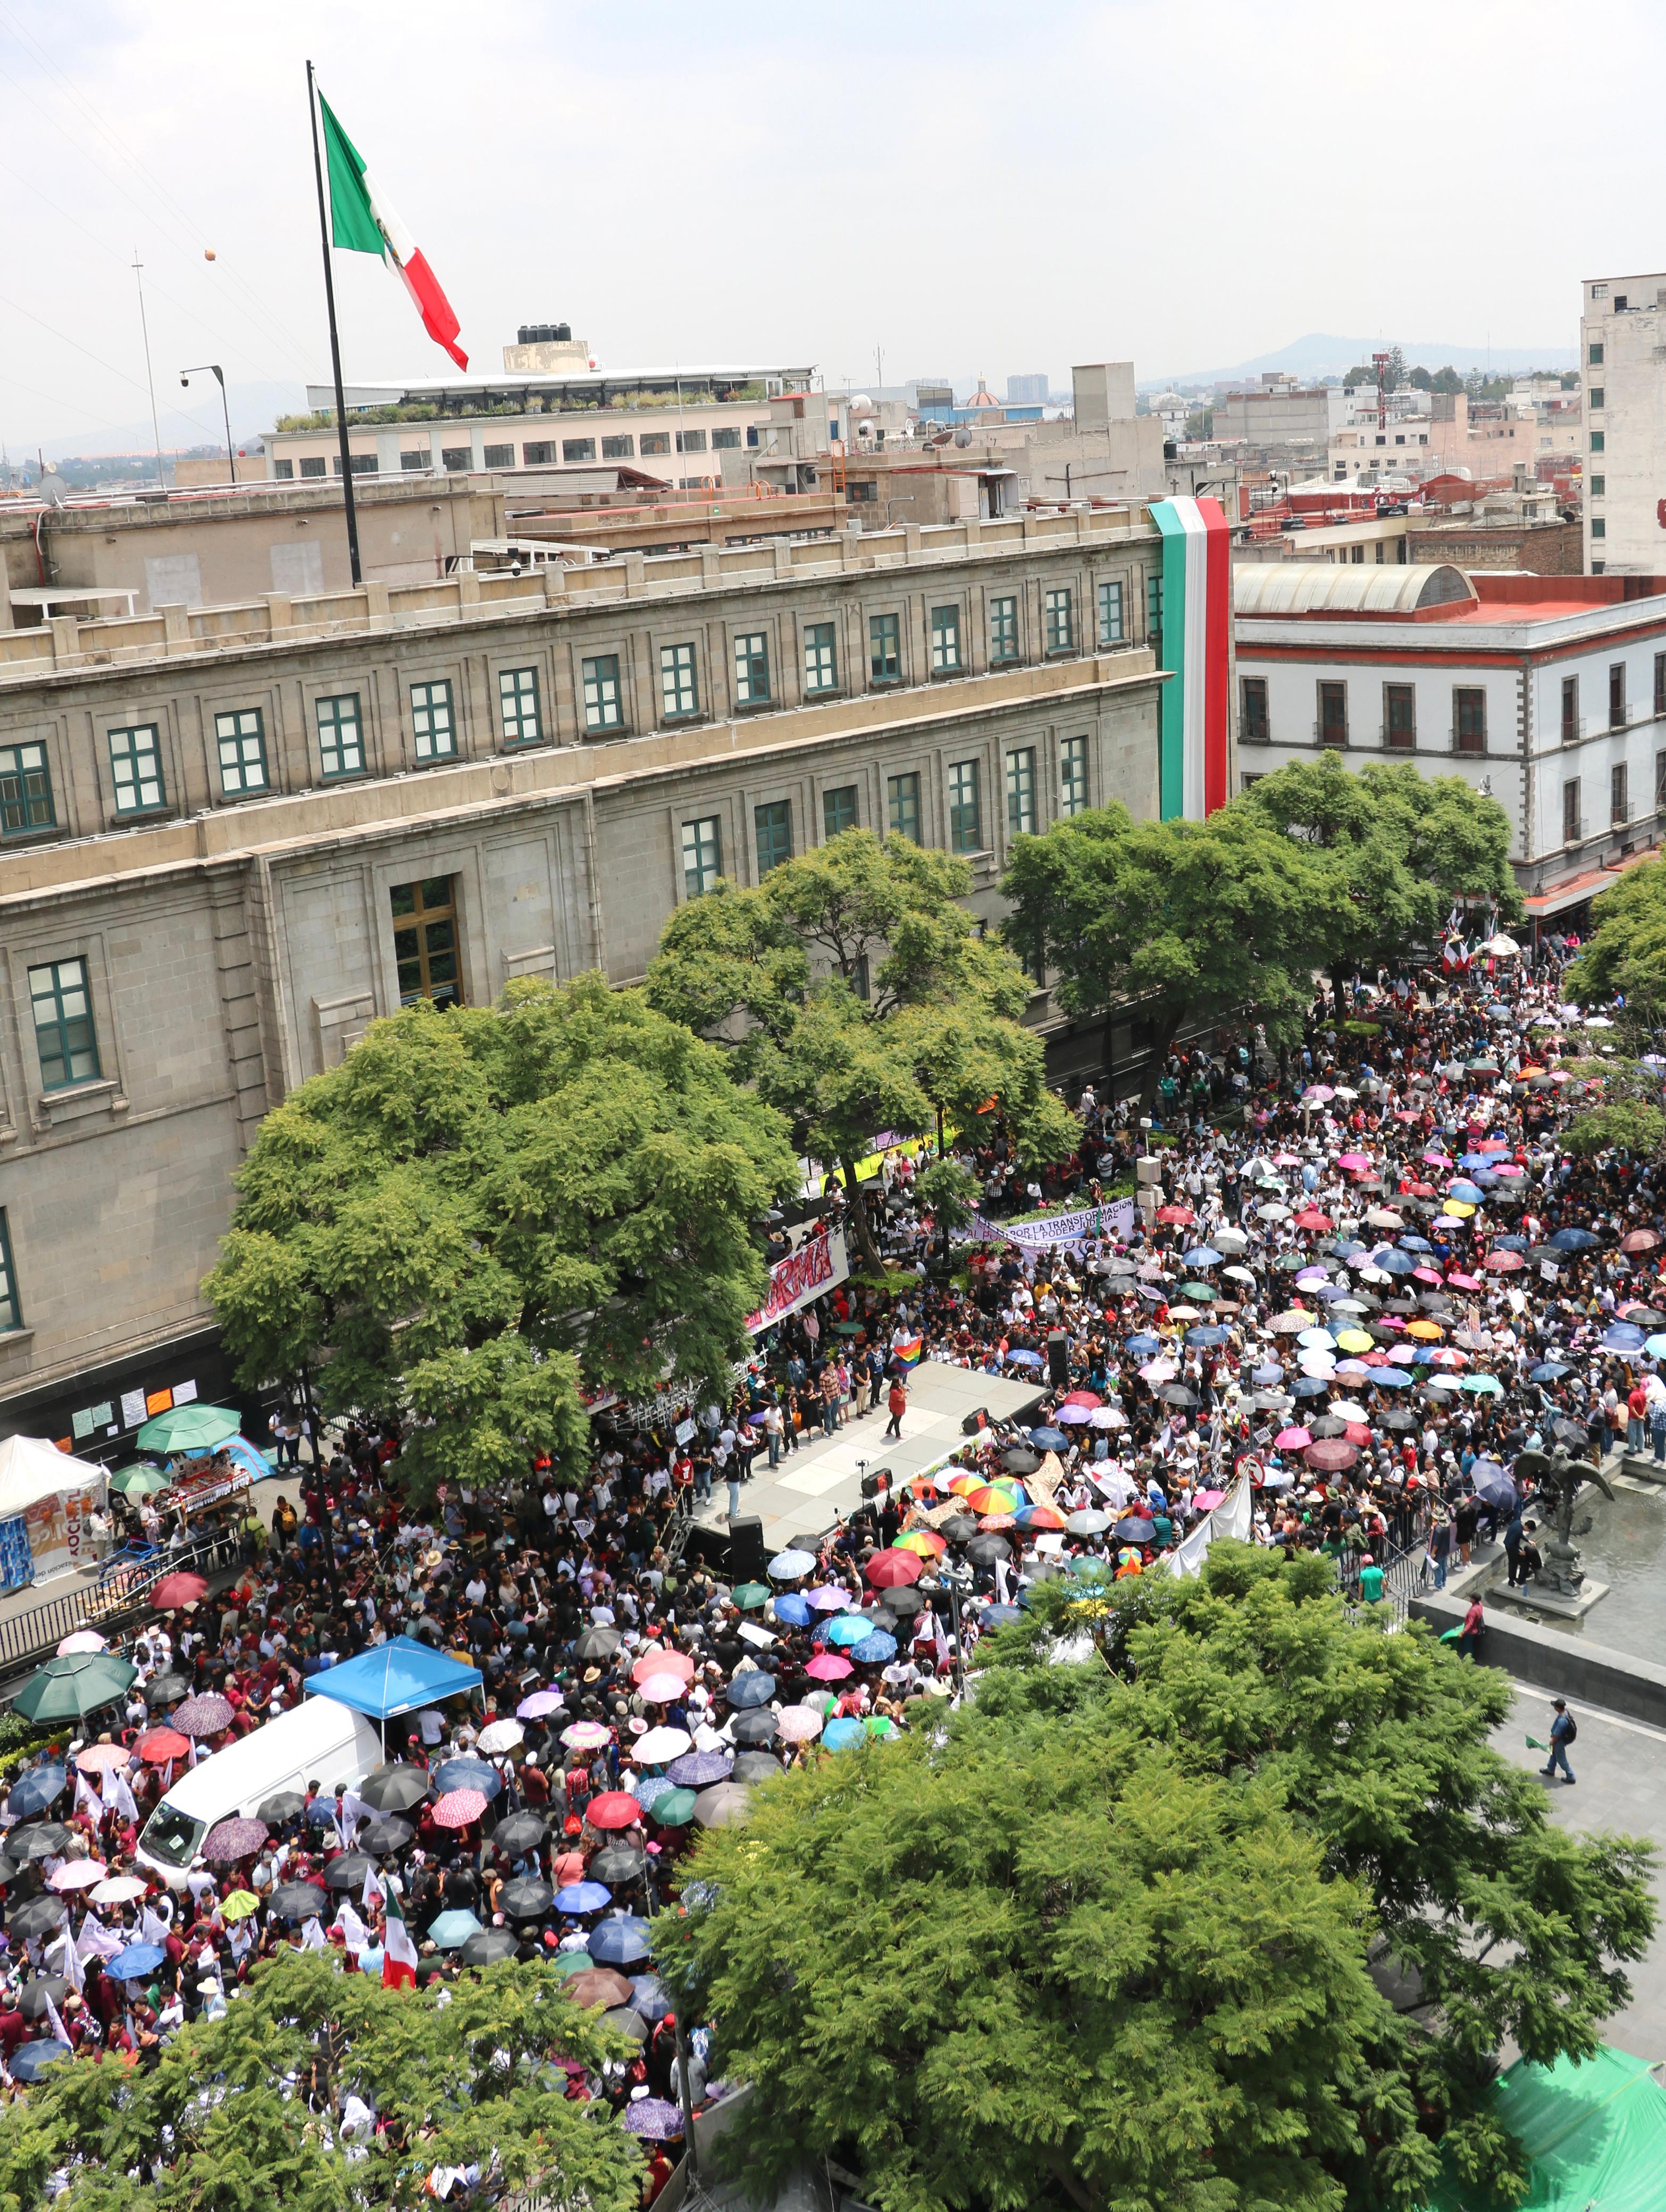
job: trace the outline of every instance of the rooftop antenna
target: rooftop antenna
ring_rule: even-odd
[[[136,246],[133,266],[137,289],[145,362],[152,415],[159,489],[166,489],[165,477],[153,374],[143,291],[142,264]]]

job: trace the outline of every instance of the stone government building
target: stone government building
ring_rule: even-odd
[[[372,1019],[419,995],[485,1005],[515,975],[641,977],[672,909],[726,873],[743,883],[848,825],[901,832],[970,859],[976,915],[993,919],[1009,837],[1111,798],[1156,812],[1158,677],[1146,629],[1160,540],[1137,505],[811,539],[447,580],[84,622],[70,616],[0,635],[0,1424],[119,1459],[151,1392],[191,1382],[206,1396],[231,1388],[198,1288],[229,1216],[229,1179],[270,1105],[341,1056]]]

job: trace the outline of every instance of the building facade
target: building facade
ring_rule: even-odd
[[[780,861],[855,824],[952,850],[970,863],[974,913],[993,921],[1010,838],[1112,798],[1151,815],[1158,802],[1159,677],[1145,635],[1158,533],[1139,506],[652,557],[295,597],[88,623],[70,616],[0,636],[0,1430],[16,1426],[116,1452],[156,1389],[213,1375],[214,1335],[198,1286],[229,1216],[229,1178],[267,1111],[290,1087],[336,1062],[370,1021],[417,997],[487,1005],[516,976],[641,978],[667,916],[724,875],[751,884]]]
[[[1585,408],[1584,523],[1585,565],[1589,573],[1649,574],[1666,564],[1666,272],[1585,282],[1580,337]]]

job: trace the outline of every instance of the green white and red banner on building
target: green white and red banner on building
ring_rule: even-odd
[[[1153,503],[1149,510],[1162,535],[1162,580],[1159,665],[1171,679],[1161,687],[1159,812],[1164,821],[1179,817],[1200,821],[1225,803],[1228,794],[1228,738],[1231,620],[1231,556],[1227,520],[1218,500],[1209,496],[1174,498]]]

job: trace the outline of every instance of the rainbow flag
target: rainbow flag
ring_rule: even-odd
[[[911,1367],[919,1362],[922,1355],[922,1342],[920,1337],[916,1336],[893,1347],[894,1355],[903,1365]]]

